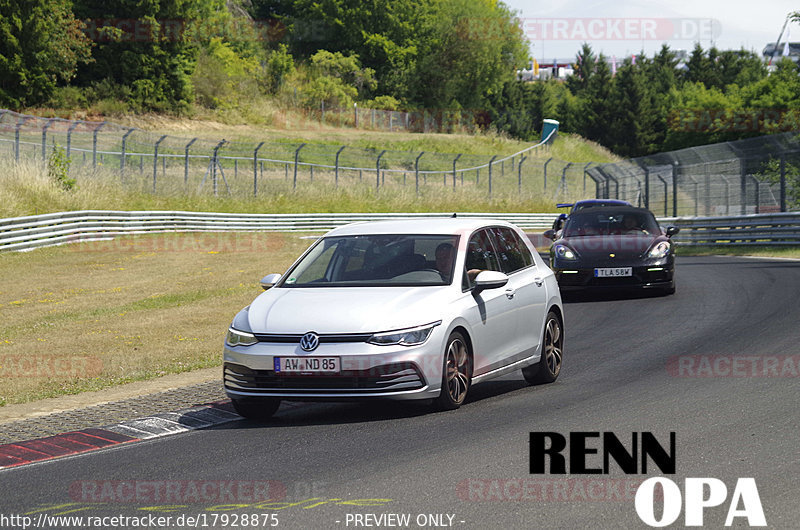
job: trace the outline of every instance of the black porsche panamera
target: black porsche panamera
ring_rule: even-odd
[[[653,214],[648,209],[624,206],[614,207],[586,208],[570,215],[561,231],[547,230],[543,236],[554,240],[550,250],[550,265],[555,273],[562,292],[595,288],[632,288],[661,290],[667,295],[675,292],[674,268],[675,264],[673,243],[670,238],[680,230],[676,227],[671,226],[662,231]]]

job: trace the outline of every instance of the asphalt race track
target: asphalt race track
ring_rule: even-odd
[[[8,515],[28,512],[79,516],[146,515],[172,516],[206,514],[205,524],[212,527],[212,514],[276,513],[279,528],[357,528],[354,514],[410,514],[409,527],[504,528],[647,528],[634,509],[633,492],[647,476],[667,476],[683,489],[685,477],[713,477],[725,482],[729,494],[721,506],[705,510],[705,528],[722,528],[738,477],[754,477],[769,528],[800,528],[800,316],[800,261],[714,257],[678,258],[676,295],[667,297],[621,295],[577,298],[566,303],[565,362],[559,381],[549,386],[527,387],[520,373],[473,387],[467,404],[455,412],[431,413],[423,405],[306,403],[296,407],[283,406],[272,421],[262,424],[242,420],[208,429],[0,471],[0,513]],[[652,432],[668,450],[670,432],[676,432],[676,474],[665,475],[650,462],[647,475],[625,475],[612,459],[608,475],[529,475],[529,432],[552,431],[567,435],[575,431],[613,432],[629,447],[632,432]],[[212,501],[193,503],[186,491],[166,502],[155,497],[160,484],[212,484],[232,480],[271,482],[282,499],[259,507],[249,486],[228,497],[211,492]],[[141,502],[130,501],[119,485],[138,484]],[[602,467],[602,454],[588,456],[589,467]],[[395,519],[381,519],[384,528],[398,527]],[[738,517],[733,527],[746,527],[746,518]],[[379,528],[375,518],[359,520]],[[217,516],[217,528],[228,527]],[[683,511],[675,526],[684,525]],[[88,502],[102,497],[101,505]]]

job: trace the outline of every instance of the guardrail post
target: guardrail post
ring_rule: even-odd
[[[672,162],[672,177],[673,195],[672,199],[673,205],[673,217],[677,217],[677,211],[678,179],[678,171],[679,165],[677,161]]]
[[[197,138],[193,138],[193,139],[189,141],[185,147],[184,168],[184,185],[188,187],[189,160],[189,151],[192,145],[196,142]]]
[[[522,174],[522,166],[527,157],[523,155],[520,155],[520,158],[517,165],[518,173],[518,194],[521,194]]]
[[[97,133],[108,123],[105,121],[98,126],[94,129],[93,134],[93,158],[92,160],[93,164],[93,168],[96,168],[97,162]]]
[[[254,197],[258,196],[257,195],[258,175],[258,152],[265,142],[261,141],[254,150],[253,161],[253,189]]]
[[[120,164],[120,174],[121,180],[124,176],[124,174],[126,159],[126,150],[127,140],[130,135],[134,132],[135,128],[130,128],[122,137],[121,153]]]
[[[42,160],[45,168],[47,164],[46,147],[46,138],[48,129],[51,125],[55,118],[50,118],[47,122],[43,127],[42,132]]]
[[[426,153],[422,152],[416,157],[415,162],[415,191],[418,196],[419,193],[419,161],[421,157]]]
[[[378,156],[376,160],[376,191],[378,191],[380,187],[380,161],[382,157],[387,151],[388,150],[383,150]]]
[[[553,156],[544,163],[543,170],[544,183],[543,190],[546,191],[547,187],[547,167],[549,163],[553,160]]]
[[[295,150],[294,163],[293,190],[296,190],[297,180],[298,167],[299,157],[299,153],[302,148],[305,147],[306,143],[303,143]]]
[[[453,189],[455,192],[456,186],[456,175],[457,177],[456,167],[457,161],[461,158],[462,154],[457,154],[453,161]],[[463,172],[462,174],[462,180],[463,178]]]
[[[492,196],[492,165],[494,161],[497,157],[499,155],[494,155],[490,161],[489,160],[488,169],[488,196],[490,200]]]
[[[159,139],[154,145],[153,180],[153,193],[156,193],[157,179],[157,170],[158,154],[158,150],[160,143],[168,136],[163,134]]]
[[[339,172],[339,160],[341,152],[347,147],[343,145],[339,149],[336,154],[335,161],[335,187],[338,188]]]
[[[785,155],[786,154],[782,153],[780,159],[780,212],[787,212],[786,205],[786,178],[785,159]]]

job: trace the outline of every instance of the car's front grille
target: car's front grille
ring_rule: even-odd
[[[425,386],[424,379],[416,365],[412,363],[397,363],[377,366],[367,370],[344,370],[338,375],[294,375],[278,374],[271,370],[254,370],[238,364],[224,363],[224,383],[226,388],[240,392],[250,392],[254,393],[271,392],[306,394],[365,393],[404,391],[418,389]]]
[[[319,334],[319,343],[343,343],[366,342],[373,334]],[[278,343],[295,343],[299,344],[301,338],[305,334],[273,334],[255,333],[254,335],[259,342]]]

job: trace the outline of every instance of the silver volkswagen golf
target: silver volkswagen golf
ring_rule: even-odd
[[[386,398],[404,400],[431,399],[439,409],[457,409],[464,401],[472,385],[519,369],[530,384],[555,382],[561,370],[564,335],[563,309],[556,279],[521,230],[508,222],[484,219],[434,218],[350,224],[333,230],[314,243],[283,275],[273,273],[261,279],[265,292],[236,315],[228,331],[224,349],[224,386],[238,414],[253,419],[267,419],[278,409],[281,400],[341,400]]]

